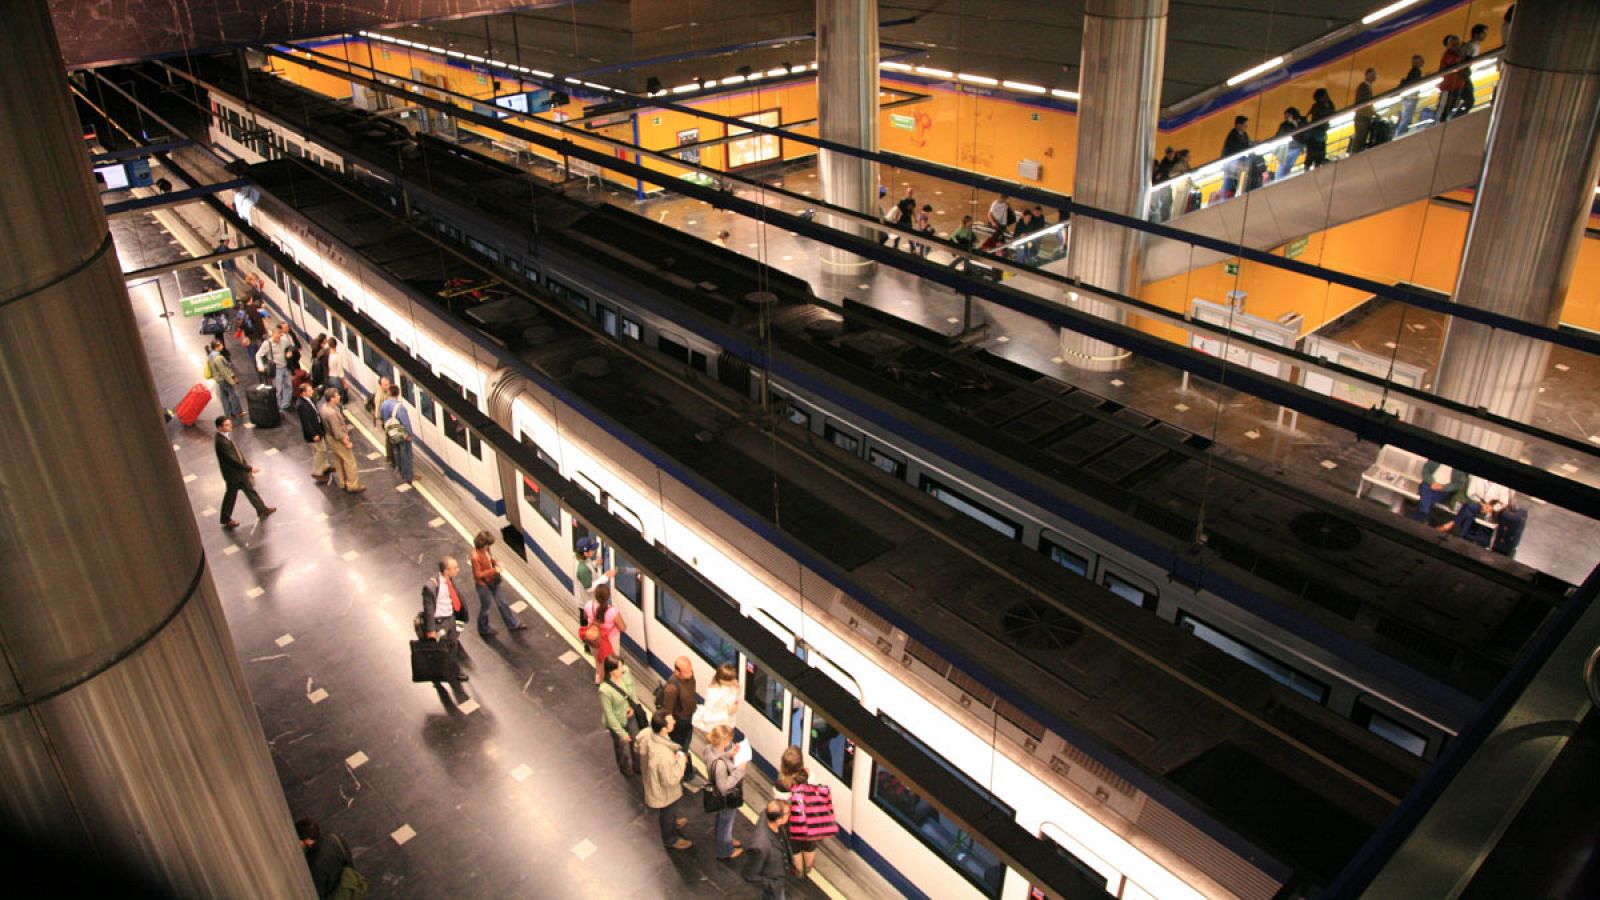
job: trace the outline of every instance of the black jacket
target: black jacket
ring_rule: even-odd
[[[294,408],[300,423],[304,440],[309,444],[325,436],[325,429],[320,414],[315,405],[308,398],[301,396],[294,401]]]
[[[219,431],[214,438],[215,451],[225,484],[232,486],[249,486],[252,478],[251,466],[235,443]]]
[[[1252,143],[1249,134],[1236,128],[1229,131],[1224,143],[1222,153],[1224,157],[1235,155],[1248,149]]]

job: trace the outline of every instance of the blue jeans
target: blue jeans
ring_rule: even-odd
[[[217,383],[218,387],[218,392],[223,409],[224,415],[231,417],[239,415],[242,410],[242,405],[234,385],[219,379]]]
[[[670,846],[681,837],[676,824],[678,801],[674,802],[658,810],[658,821],[661,839],[664,846]]]
[[[1399,137],[1407,132],[1413,121],[1419,100],[1418,95],[1414,94],[1403,98],[1396,129],[1395,136]]]
[[[392,452],[394,464],[402,481],[409,482],[414,480],[414,450],[411,440],[398,443],[393,443],[389,445]]]
[[[733,826],[737,813],[736,809],[723,809],[716,813],[714,830],[716,855],[720,858],[727,858],[733,854],[735,847],[733,841]],[[715,790],[715,785],[708,785],[704,790]]]
[[[1281,180],[1289,174],[1299,159],[1304,149],[1303,144],[1290,140],[1280,156],[1279,163],[1275,176],[1275,180]]]
[[[281,410],[287,410],[293,401],[291,388],[292,384],[291,375],[287,365],[279,365],[275,367],[274,378],[274,383],[278,405]]]
[[[1451,494],[1451,490],[1435,491],[1429,483],[1425,482],[1419,486],[1419,500],[1416,508],[1411,517],[1416,521],[1425,523],[1429,522],[1430,514],[1433,506],[1440,501],[1447,501]]]
[[[520,626],[519,619],[502,596],[498,587],[493,588],[477,583],[476,588],[480,603],[478,627],[480,634],[487,634],[491,630],[490,619],[491,604],[498,606],[503,620],[508,628],[516,628]]]

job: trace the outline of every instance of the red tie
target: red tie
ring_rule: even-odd
[[[445,582],[449,589],[452,601],[452,611],[459,612],[462,608],[462,603],[452,581],[447,579]]]

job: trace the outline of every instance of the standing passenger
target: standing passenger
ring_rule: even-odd
[[[578,558],[574,581],[576,597],[576,604],[580,609],[584,608],[592,598],[592,590],[596,585],[609,582],[615,574],[614,569],[601,572],[596,557],[599,545],[598,540],[591,536],[585,536],[578,539],[576,546]]]
[[[790,790],[790,811],[789,838],[796,876],[803,878],[808,877],[815,864],[816,849],[821,840],[836,835],[838,831],[830,790],[826,785],[810,783],[808,770],[802,769],[795,778],[795,782]]]
[[[414,434],[408,411],[400,398],[400,388],[396,385],[389,385],[387,395],[378,408],[378,419],[382,425],[386,441],[401,482],[409,484],[414,481],[414,450],[412,443]]]
[[[1395,134],[1397,138],[1406,133],[1413,122],[1421,91],[1417,90],[1410,93],[1403,97]],[[1411,66],[1399,83],[1398,87],[1402,88],[1421,81],[1423,76],[1422,67],[1426,64],[1422,55],[1412,55]]]
[[[586,620],[594,632],[593,652],[595,657],[597,685],[604,679],[605,661],[620,650],[620,634],[626,630],[626,624],[619,611],[611,602],[611,586],[605,582],[595,586],[591,599],[585,607]]]
[[[1283,121],[1277,129],[1276,136],[1289,136],[1282,150],[1274,180],[1281,180],[1289,175],[1304,149],[1303,136],[1293,134],[1307,123],[1296,107],[1285,108]]]
[[[634,714],[634,682],[623,658],[619,654],[607,658],[604,668],[605,678],[598,689],[603,715],[603,722],[611,738],[618,768],[626,778],[639,772],[635,749],[638,728]]]
[[[353,451],[353,443],[341,406],[341,396],[337,389],[330,387],[325,390],[325,400],[320,410],[321,417],[342,488],[347,492],[354,494],[364,492],[367,488],[360,484],[358,467]]]
[[[1465,83],[1465,77],[1459,72],[1452,72],[1443,76],[1438,87],[1440,98],[1436,114],[1436,120],[1441,123],[1454,115],[1457,107],[1461,100],[1461,93]],[[1449,34],[1443,40],[1444,51],[1441,56],[1440,65],[1441,71],[1457,66],[1462,60],[1460,49],[1460,40],[1457,35]]]
[[[692,720],[698,705],[695,677],[692,665],[688,658],[680,656],[675,662],[673,673],[663,689],[663,708],[674,717],[674,725],[671,735],[672,740],[684,748],[689,748],[693,732]],[[683,779],[688,780],[693,770],[687,767]]]
[[[289,336],[289,326],[287,322],[280,322],[269,337],[256,352],[257,369],[266,373],[276,392],[276,400],[280,410],[288,411],[293,399],[290,391],[291,375],[287,354],[290,345]]]
[[[211,341],[208,355],[212,377],[216,382],[224,414],[230,418],[239,416],[242,411],[242,406],[237,390],[237,376],[230,358],[226,353],[223,341],[219,338]]]
[[[745,881],[761,885],[763,900],[785,900],[786,869],[790,855],[786,840],[784,826],[789,822],[789,806],[784,800],[774,799],[768,803],[762,816],[758,819],[747,853],[742,873]]]
[[[1327,120],[1337,112],[1325,87],[1314,90],[1313,103],[1309,111],[1309,121],[1319,125],[1304,132],[1304,138],[1302,142],[1306,148],[1305,170],[1310,171],[1327,161]]]
[[[326,485],[332,476],[334,468],[325,437],[325,430],[320,413],[313,399],[313,389],[309,382],[301,385],[294,408],[301,426],[304,440],[312,446],[312,476],[319,485]]]
[[[675,724],[672,716],[665,711],[657,710],[651,720],[651,732],[640,739],[639,754],[646,806],[657,811],[661,840],[667,849],[686,850],[693,846],[692,842],[682,836],[681,831],[687,824],[687,817],[677,816],[676,807],[683,794],[681,783],[689,767],[687,753],[668,736]]]
[[[365,891],[366,879],[354,870],[352,856],[344,841],[336,834],[331,832],[324,834],[315,818],[304,818],[295,823],[297,834],[300,840],[318,897],[326,898],[336,896],[341,889]],[[365,895],[352,893],[347,896],[361,896]]]
[[[732,740],[737,744],[745,739],[736,726],[736,718],[741,702],[738,673],[736,667],[730,663],[723,663],[715,671],[704,700],[693,716],[693,727],[708,734],[723,724],[734,729]]]
[[[740,808],[728,796],[740,786],[745,773],[745,766],[734,761],[738,745],[733,739],[733,729],[724,723],[712,729],[708,736],[708,744],[705,754],[709,783],[705,790],[712,791],[722,799],[722,807],[717,811],[713,833],[717,859],[728,860],[736,858],[743,852],[733,837],[733,825]]]
[[[1248,150],[1251,145],[1251,137],[1246,127],[1249,120],[1247,116],[1239,115],[1234,118],[1233,127],[1226,135],[1221,155],[1224,160],[1224,179],[1219,193],[1222,200],[1237,195],[1241,186],[1241,176],[1248,164],[1245,158],[1233,158]]]
[[[1376,108],[1371,102],[1373,95],[1373,86],[1377,80],[1378,74],[1375,68],[1366,68],[1363,80],[1357,87],[1354,100],[1358,107],[1354,113],[1352,137],[1348,154],[1355,154],[1367,148],[1370,138],[1372,125],[1377,116]]]
[[[478,629],[480,636],[486,637],[495,633],[495,629],[490,625],[491,605],[498,607],[502,618],[508,629],[513,632],[525,630],[527,626],[520,621],[501,593],[503,577],[498,561],[494,557],[490,548],[496,539],[488,530],[479,531],[473,541],[474,549],[470,558],[476,590],[480,603]]]
[[[231,437],[233,422],[226,416],[218,416],[214,423],[217,430],[214,440],[215,451],[226,488],[221,508],[221,526],[225,529],[237,528],[239,523],[231,517],[239,493],[243,492],[256,511],[259,519],[263,519],[275,512],[276,508],[267,506],[254,488],[254,475],[259,473],[259,468],[251,466]]]

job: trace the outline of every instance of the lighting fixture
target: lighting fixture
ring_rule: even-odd
[[[1027,93],[1042,94],[1046,93],[1046,89],[1041,86],[1008,80],[1003,80],[1002,85],[1006,88]]]
[[[1416,4],[1420,0],[1399,0],[1369,14],[1361,20],[1361,25],[1371,25],[1407,8]]]
[[[932,77],[945,78],[951,78],[955,76],[952,71],[922,66],[918,66],[913,70],[918,74]]]
[[[957,76],[960,81],[988,86],[994,86],[999,84],[999,80],[994,78],[984,76],[965,73],[961,73]]]
[[[1242,72],[1228,79],[1226,83],[1229,86],[1234,86],[1246,81],[1280,66],[1284,61],[1284,57],[1280,55]]]

